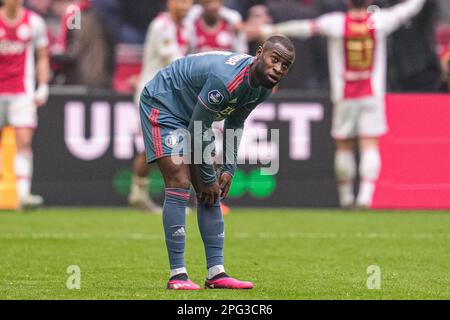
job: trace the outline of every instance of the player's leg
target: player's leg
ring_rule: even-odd
[[[198,225],[204,245],[207,265],[207,277],[205,284],[205,288],[226,289],[249,289],[253,288],[253,283],[246,281],[241,281],[230,277],[225,273],[224,260],[224,242],[225,234],[223,216],[221,211],[220,198],[211,206],[197,199],[197,217]],[[197,194],[200,188],[202,182],[194,164],[190,166],[191,181]]]
[[[31,187],[33,172],[33,162],[32,141],[35,129],[37,126],[37,110],[32,97],[28,95],[19,95],[13,98],[8,110],[9,121],[14,128],[16,144],[16,153],[14,161],[14,165],[17,184],[17,192],[21,208],[34,208],[43,205],[43,200],[41,196],[31,194]]]
[[[359,193],[357,197],[356,204],[358,207],[365,208],[371,207],[377,179],[378,179],[381,169],[381,159],[379,149],[379,137],[387,132],[387,125],[385,113],[385,106],[383,98],[374,98],[366,101],[362,109],[358,125],[358,129],[360,152],[360,160],[359,171],[361,180]]]
[[[145,152],[140,152],[142,153],[138,153],[133,162],[133,171],[132,182],[129,196],[128,200],[131,205],[136,207],[147,212],[158,213],[158,214],[162,212],[162,208],[153,201],[149,195],[149,188],[150,180],[149,176],[150,168],[146,160]]]
[[[354,140],[352,139],[348,139],[346,140],[336,140],[335,165],[335,171],[337,182],[338,192],[340,204],[341,208],[347,208],[353,206],[355,200],[354,191],[354,181],[356,174],[356,164]]]
[[[169,157],[158,158],[157,163],[163,176],[165,185],[165,198],[163,208],[163,221],[166,243],[170,265],[170,278],[167,287],[169,289],[192,290],[199,289],[199,286],[191,282],[188,278],[187,270],[185,262],[185,244],[186,222],[186,210],[190,194],[190,174],[188,165],[183,163],[174,157],[168,156]]]
[[[3,127],[4,126],[0,125],[0,180],[1,180],[3,176],[3,172],[2,155],[2,135]]]
[[[162,214],[165,237],[169,260],[170,268],[170,277],[167,287],[168,289],[183,290],[199,290],[199,286],[191,282],[188,278],[185,259],[186,208],[190,197],[190,174],[188,165],[183,162],[180,156],[173,154],[173,145],[169,145],[163,142],[178,128],[183,128],[183,124],[179,123],[168,114],[165,114],[158,109],[141,102],[140,114],[141,122],[146,154],[147,163],[157,162],[163,176],[165,185],[165,197]]]
[[[378,138],[360,138],[359,142],[360,148],[360,163],[359,168],[360,178],[360,186],[358,196],[356,202],[357,207],[368,208],[371,206],[375,189],[376,182],[379,176],[381,168],[381,161],[378,144]]]
[[[158,214],[162,213],[162,208],[155,203],[150,197],[149,192],[150,179],[149,177],[150,169],[146,159],[143,135],[140,123],[139,125],[139,131],[137,141],[137,154],[133,162],[133,173],[130,191],[128,198],[129,204],[144,211]],[[140,104],[140,96],[139,92],[136,92],[134,99],[138,115],[140,112],[138,107]]]
[[[33,128],[24,128],[15,127],[16,153],[14,161],[15,172],[17,184],[17,192],[21,207],[23,208],[32,207],[37,207],[43,205],[43,200],[41,196],[31,194],[31,186],[33,171],[33,154],[31,145],[34,132]]]
[[[340,206],[346,208],[353,206],[355,200],[354,193],[354,181],[356,174],[356,162],[354,144],[354,138],[356,134],[356,120],[358,115],[357,104],[348,101],[344,101],[335,105],[332,124],[332,135],[334,138],[336,143],[335,158],[334,162]]]
[[[0,97],[0,180],[2,177],[3,172],[2,155],[2,133],[3,129],[7,124],[7,109],[8,99],[5,97]]]

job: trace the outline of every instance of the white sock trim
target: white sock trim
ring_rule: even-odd
[[[222,265],[217,265],[208,269],[208,274],[207,278],[210,279],[211,279],[217,275],[225,272],[224,266]]]
[[[187,274],[187,269],[184,267],[180,268],[172,269],[170,271],[170,277],[176,276],[176,275],[184,273]]]

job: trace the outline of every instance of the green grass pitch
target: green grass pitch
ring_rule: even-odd
[[[167,255],[164,242],[161,216],[147,215],[129,209],[43,209],[33,212],[18,213],[9,211],[0,212],[0,299],[248,299],[288,299],[450,299],[450,212],[392,212],[388,211],[368,212],[349,212],[337,210],[235,209],[225,218],[226,234],[225,259],[227,271],[230,275],[255,282],[255,289],[246,291],[214,290],[201,290],[197,292],[176,292],[165,289],[168,273]],[[191,279],[202,285],[205,274],[205,261],[203,248],[194,213],[187,217],[187,245],[186,260]],[[81,289],[70,290],[65,286],[68,278],[67,268],[71,265],[78,265],[81,271]],[[369,290],[367,286],[368,275],[367,268],[373,264],[380,268],[381,288]]]

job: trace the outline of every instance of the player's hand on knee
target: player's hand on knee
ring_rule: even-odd
[[[213,184],[207,185],[202,186],[202,189],[199,195],[200,201],[201,201],[211,206],[216,202],[218,197],[220,196],[221,190],[218,182],[214,182]]]
[[[221,191],[221,195],[222,199],[225,199],[227,197],[231,184],[233,178],[231,174],[227,172],[224,172],[220,174],[219,182]]]

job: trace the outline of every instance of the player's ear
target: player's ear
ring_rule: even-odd
[[[256,52],[256,56],[259,57],[261,57],[263,52],[263,47],[261,46],[259,46]]]

